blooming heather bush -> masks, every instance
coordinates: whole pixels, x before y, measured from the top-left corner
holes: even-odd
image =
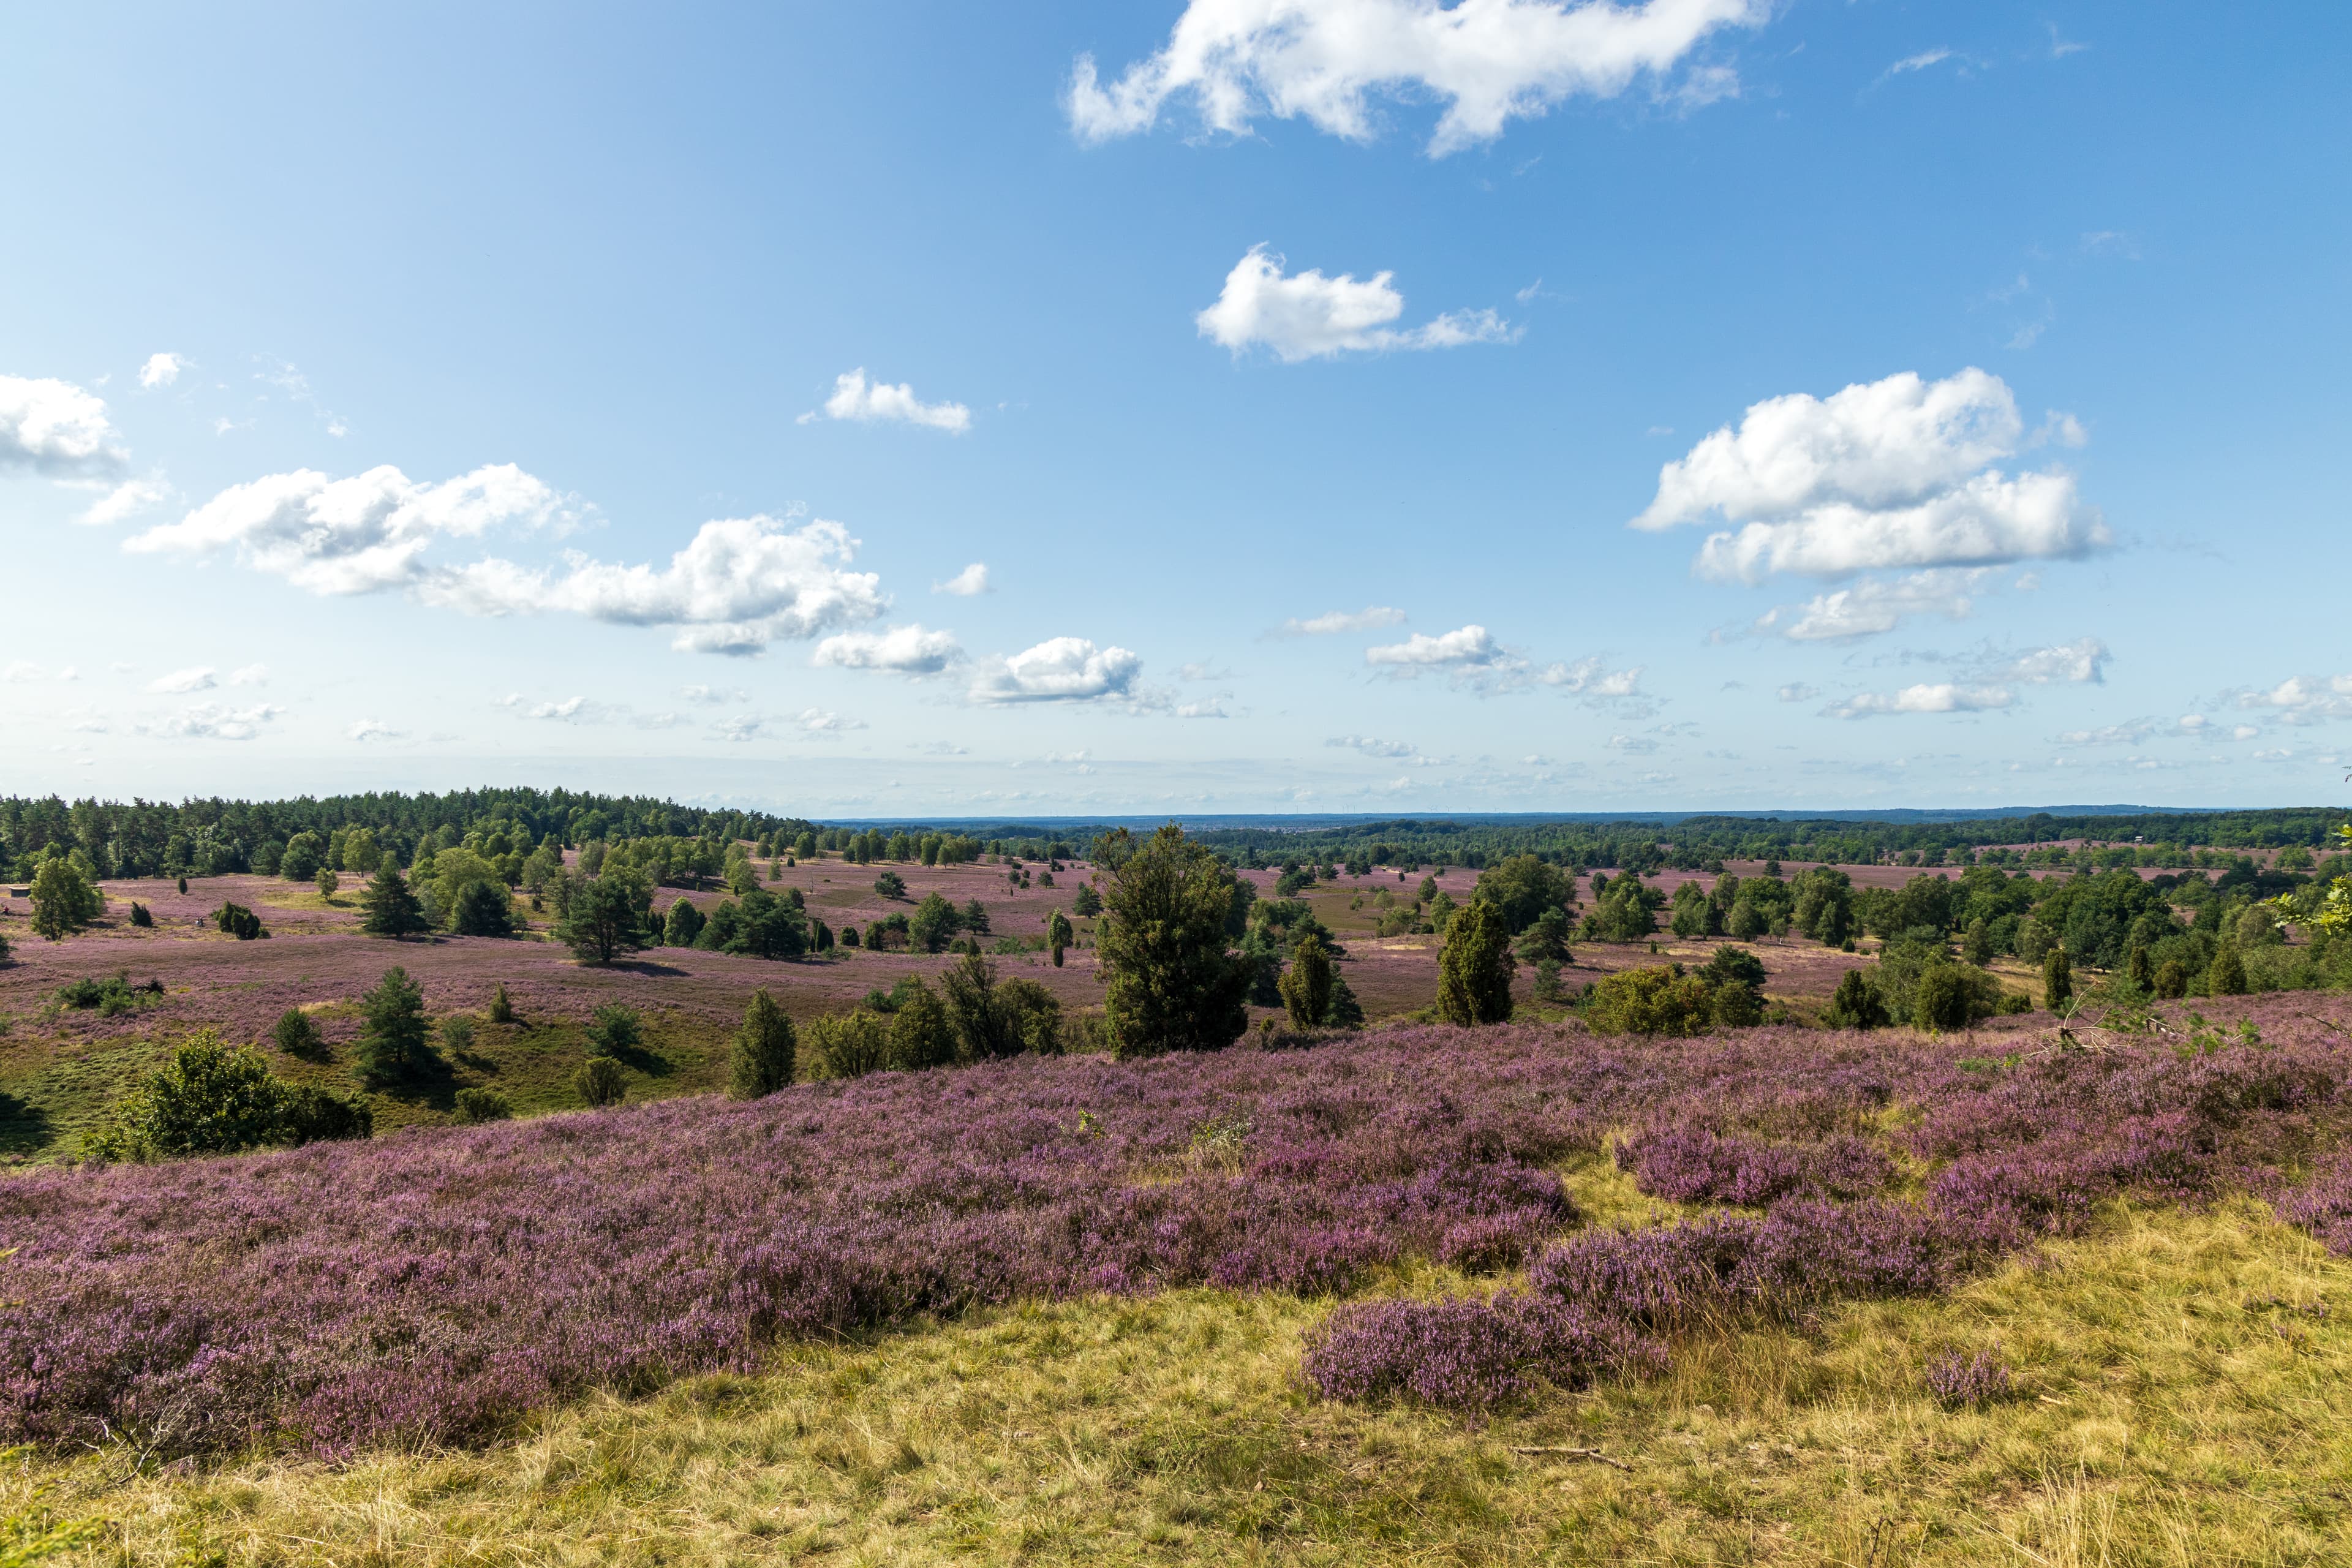
[[[2274,1203],[2281,1218],[2309,1232],[2330,1251],[2341,1256],[2352,1256],[2352,1155],[2340,1155],[2325,1163],[2309,1181],[2281,1194]]]
[[[1818,1192],[1839,1197],[1853,1197],[1881,1190],[1892,1176],[1887,1155],[1864,1139],[1843,1133],[1818,1143],[1781,1145],[1738,1136],[1725,1136],[1696,1127],[1644,1130],[1619,1145],[1614,1155],[1618,1167],[1633,1173],[1643,1192],[1672,1201],[1762,1206],[1797,1192]]]
[[[2011,1370],[1993,1353],[1982,1352],[1966,1356],[1957,1350],[1947,1350],[1929,1363],[1925,1375],[1928,1387],[1938,1402],[1949,1407],[1976,1406],[2003,1399],[2011,1390]]]
[[[1094,1054],[804,1084],[747,1103],[697,1099],[217,1161],[27,1174],[0,1184],[0,1236],[24,1309],[0,1319],[0,1436],[58,1443],[128,1432],[171,1451],[215,1451],[254,1441],[336,1454],[370,1443],[481,1440],[535,1408],[594,1387],[643,1392],[686,1372],[756,1366],[776,1341],[855,1331],[992,1302],[1197,1285],[1345,1291],[1392,1258],[1439,1258],[1486,1269],[1533,1251],[1528,1286],[1494,1299],[1341,1307],[1308,1353],[1307,1376],[1334,1397],[1405,1397],[1475,1408],[1545,1385],[1654,1371],[1675,1337],[1853,1297],[1937,1290],[2120,1193],[2192,1198],[2326,1134],[2351,1048],[2280,1005],[2263,1016],[2264,1044],[2183,1059],[2161,1036],[2106,1051],[2025,1053],[1997,1071],[1958,1067],[1963,1049],[1898,1031],[1864,1037],[1769,1026],[1726,1037],[1612,1039],[1524,1026],[1401,1028],[1310,1051],[1186,1054],[1126,1063]],[[1762,1211],[1630,1232],[1580,1233],[1554,1168],[1613,1126],[1696,1125],[1765,1147],[1864,1137],[1891,1100],[1919,1110],[1898,1136],[1929,1177],[1916,1202],[1801,1187]],[[1193,1156],[1198,1131],[1246,1126],[1213,1160]]]

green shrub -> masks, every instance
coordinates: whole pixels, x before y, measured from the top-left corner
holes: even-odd
[[[292,1007],[282,1014],[273,1027],[272,1037],[277,1047],[288,1055],[303,1058],[317,1058],[326,1055],[326,1046],[323,1037],[310,1016],[299,1007]]]
[[[354,1050],[354,1060],[363,1080],[372,1083],[396,1082],[420,1074],[433,1064],[428,1025],[420,987],[399,966],[388,969],[380,984],[362,999],[364,1026]]]
[[[515,1022],[515,1014],[506,987],[503,983],[499,983],[487,1010],[488,1020],[495,1024],[507,1025]]]
[[[627,1004],[602,1004],[596,1007],[587,1032],[588,1050],[592,1058],[609,1058],[639,1047],[643,1037],[640,1015]]]
[[[573,1076],[572,1086],[583,1103],[593,1109],[602,1109],[620,1102],[626,1091],[626,1072],[619,1062],[611,1057],[596,1056],[587,1059]]]
[[[470,1050],[474,1042],[474,1024],[470,1017],[460,1015],[447,1017],[442,1020],[439,1026],[439,1035],[442,1047],[452,1053],[463,1053]]]
[[[891,1046],[889,1022],[882,1015],[863,1007],[847,1014],[827,1016],[810,1022],[803,1032],[809,1077],[822,1079],[852,1079],[880,1069],[888,1064]]]
[[[458,1123],[472,1125],[511,1119],[513,1113],[511,1105],[505,1096],[494,1089],[484,1087],[468,1087],[458,1090],[455,1097],[455,1116]]]
[[[764,988],[755,990],[731,1045],[730,1094],[737,1100],[762,1098],[790,1085],[794,1079],[797,1042],[793,1025]]]
[[[1705,1033],[1713,1015],[1714,1000],[1710,988],[1697,976],[1685,974],[1680,964],[1642,966],[1607,976],[1595,984],[1582,1012],[1588,1026],[1601,1034],[1650,1034],[1688,1037]]]
[[[255,940],[268,935],[259,917],[252,910],[231,901],[226,901],[215,913],[215,920],[217,930],[240,941]]]
[[[247,1149],[338,1138],[365,1138],[372,1132],[372,1113],[367,1107],[314,1089],[296,1089],[273,1076],[261,1055],[248,1047],[231,1048],[210,1028],[198,1031],[176,1048],[171,1061],[120,1106],[110,1124],[88,1140],[89,1152],[95,1157],[112,1160],[141,1160],[239,1152]]]
[[[1871,985],[1862,969],[1847,970],[1839,983],[1823,1021],[1832,1028],[1869,1030],[1890,1023],[1889,1012],[1875,987]]]

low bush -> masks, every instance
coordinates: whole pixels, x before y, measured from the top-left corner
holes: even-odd
[[[506,1097],[494,1089],[484,1087],[468,1087],[458,1090],[454,1098],[455,1117],[459,1123],[471,1125],[508,1120],[513,1116],[512,1107]]]
[[[327,1053],[326,1042],[314,1019],[298,1006],[282,1013],[272,1028],[272,1038],[278,1048],[290,1056],[307,1059],[321,1059]]]
[[[276,1078],[257,1050],[228,1047],[214,1030],[201,1030],[177,1047],[170,1062],[119,1107],[110,1123],[85,1142],[89,1155],[107,1161],[142,1161],[182,1156],[234,1152],[252,1148],[370,1136],[373,1116],[367,1106],[312,1088],[297,1089]]]
[[[575,1073],[572,1081],[574,1090],[585,1105],[594,1109],[603,1109],[618,1103],[625,1097],[627,1074],[619,1062],[607,1055],[589,1058]]]
[[[1581,1012],[1588,1026],[1598,1033],[1692,1037],[1705,1032],[1713,1016],[1714,998],[1705,980],[1685,973],[1679,964],[1642,966],[1608,975],[1594,984]]]
[[[587,1032],[588,1048],[591,1058],[613,1058],[639,1047],[644,1038],[641,1019],[636,1010],[626,1004],[602,1004],[595,1008]]]

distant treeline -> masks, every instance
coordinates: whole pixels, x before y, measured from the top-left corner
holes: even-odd
[[[976,833],[938,831],[919,818],[890,826],[827,826],[801,817],[564,790],[488,788],[437,795],[371,794],[267,802],[194,800],[178,803],[0,797],[0,867],[19,877],[53,848],[79,856],[94,877],[277,873],[289,841],[307,833],[326,847],[364,827],[378,848],[412,866],[419,855],[461,846],[501,843],[510,853],[649,839],[760,842],[782,851],[799,847],[861,860],[969,859],[982,853],[1066,859],[1097,830],[1059,821],[1048,828],[1011,822]],[[2300,869],[2347,816],[2342,808],[2301,807],[2190,814],[2029,816],[1934,822],[1698,816],[1666,822],[1405,818],[1284,831],[1260,826],[1202,828],[1190,837],[1250,868],[1305,865],[1486,868],[1518,854],[1578,870],[1716,870],[1727,860],[1769,860],[1931,866],[1988,864],[2103,870],[2138,866],[2177,870],[2226,868],[2242,850],[2283,848]],[[2099,847],[2059,847],[2084,839]]]

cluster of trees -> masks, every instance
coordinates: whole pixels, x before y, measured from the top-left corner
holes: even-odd
[[[646,945],[697,948],[777,961],[833,949],[835,935],[825,923],[808,915],[802,890],[790,888],[777,894],[754,887],[738,899],[721,899],[707,915],[688,899],[675,900],[658,923],[648,917]]]
[[[853,1078],[879,1070],[911,1070],[1033,1055],[1058,1055],[1064,1049],[1064,1020],[1059,1001],[1042,984],[1022,978],[1001,978],[988,959],[969,952],[943,975],[937,991],[915,975],[903,976],[890,992],[875,991],[858,1009],[814,1020],[804,1030],[805,1076],[820,1079]]]
[[[258,803],[212,799],[171,803],[0,797],[0,865],[23,877],[54,846],[61,854],[80,853],[84,873],[92,879],[239,873],[280,874],[290,845],[307,834],[319,862],[291,877],[307,882],[320,867],[372,875],[376,864],[362,856],[347,864],[336,841],[363,827],[377,856],[391,852],[406,868],[422,854],[467,846],[491,858],[529,856],[533,848],[666,837],[720,841],[794,839],[815,831],[814,823],[763,813],[690,807],[648,797],[622,797],[564,790],[503,788],[408,795],[397,792]]]

